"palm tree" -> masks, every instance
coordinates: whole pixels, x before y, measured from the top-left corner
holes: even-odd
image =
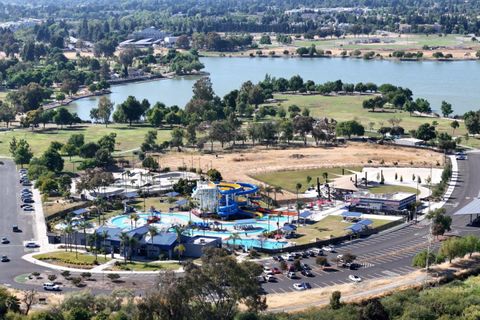
[[[95,257],[95,261],[97,261],[98,255],[98,235],[95,231],[92,235],[89,235],[90,250],[94,252]]]
[[[135,237],[131,236],[133,237],[129,237],[128,242],[129,250],[129,254],[130,262],[132,262],[133,252],[134,248],[137,246],[138,242],[138,241]]]
[[[233,248],[235,249],[236,240],[237,240],[241,239],[239,233],[235,232],[233,232],[228,238],[229,241],[230,239],[233,243]]]
[[[139,219],[140,218],[138,214],[134,212],[135,213],[131,213],[129,218],[130,218],[131,225],[131,229],[133,229],[133,222],[134,224],[136,229],[137,225],[137,222]]]
[[[296,204],[297,216],[297,225],[301,224],[300,223],[300,211],[302,208],[302,202],[301,204],[298,200]]]
[[[177,252],[179,260],[180,263],[181,259],[181,258],[183,254],[186,250],[185,246],[181,243],[179,243],[174,247],[174,251]]]
[[[155,226],[151,225],[148,228],[148,233],[150,237],[152,248],[153,246],[153,241],[155,236],[158,235],[158,230]]]
[[[267,185],[264,189],[265,192],[267,196],[266,195],[267,199],[266,200],[268,208],[270,208],[270,193],[273,192],[273,188],[272,187]]]
[[[323,174],[322,175],[325,180],[326,185],[328,182],[328,172],[323,172]]]
[[[311,181],[312,181],[312,177],[310,176],[308,176],[306,177],[307,187],[309,186]]]
[[[125,265],[127,262],[127,247],[129,243],[129,238],[130,238],[126,232],[121,232],[119,237],[120,239],[121,245],[123,250],[124,260]]]
[[[102,233],[103,245],[104,255],[105,261],[106,259],[106,253],[107,255],[106,248],[106,241],[108,237],[108,230],[103,230]]]
[[[296,195],[297,201],[298,203],[299,191],[302,187],[302,184],[301,183],[297,183],[295,187],[296,191]]]
[[[83,230],[83,234],[84,240],[85,241],[84,246],[85,250],[87,250],[87,246],[86,233],[86,229],[88,228],[89,224],[84,220],[83,220],[78,224],[78,228],[81,228]]]
[[[277,193],[279,193],[283,194],[283,191],[281,187],[279,186],[274,186],[273,188],[274,196],[274,201],[276,206],[277,204]]]
[[[70,247],[70,252],[71,250],[71,235],[73,232],[73,228],[70,223],[69,221],[68,223],[64,230],[65,236],[65,241],[66,251],[68,251],[68,247]]]

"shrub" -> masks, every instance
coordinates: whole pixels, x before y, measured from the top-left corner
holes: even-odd
[[[71,273],[70,272],[66,270],[67,271],[63,271],[62,270],[61,275],[66,279],[71,276]]]
[[[48,280],[52,282],[54,282],[57,278],[57,276],[53,274],[49,275],[48,276]]]
[[[115,273],[110,273],[112,274],[108,274],[107,277],[108,278],[113,282],[118,281],[120,279],[120,275]]]

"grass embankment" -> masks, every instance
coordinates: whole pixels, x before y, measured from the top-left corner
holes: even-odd
[[[342,217],[338,216],[328,216],[321,220],[312,224],[304,226],[298,226],[297,233],[301,236],[293,240],[298,244],[304,244],[312,242],[318,239],[329,239],[333,237],[339,237],[348,234],[347,230],[344,229],[353,224],[351,223],[343,222]],[[375,228],[391,222],[390,220],[370,219],[374,223],[369,227]]]
[[[377,194],[391,193],[400,192],[405,192],[409,193],[420,194],[420,192],[415,188],[406,186],[396,185],[382,185],[374,187],[368,189],[370,193]]]
[[[0,134],[0,156],[10,156],[9,147],[9,143],[13,137],[26,139],[30,145],[33,153],[37,156],[46,150],[52,141],[57,141],[63,143],[67,142],[69,138],[72,134],[84,134],[85,138],[85,142],[97,142],[101,137],[110,133],[116,133],[116,153],[125,153],[130,150],[138,149],[146,134],[150,130],[155,130],[151,126],[141,125],[135,125],[130,127],[126,124],[112,124],[107,127],[100,124],[84,124],[62,129],[51,126],[44,130],[39,127],[33,131],[29,129],[18,129]],[[158,130],[158,143],[170,139],[170,130]],[[69,158],[65,157],[66,162],[65,167],[69,170]],[[78,160],[75,156],[72,160]]]
[[[64,198],[58,197],[49,197],[47,202],[42,202],[43,206],[44,216],[47,218],[56,213],[62,211],[86,204],[86,202],[68,202],[63,199]]]
[[[296,184],[301,182],[302,186],[299,192],[304,192],[309,186],[307,183],[307,175],[312,178],[310,185],[316,185],[316,178],[319,177],[321,183],[325,183],[325,180],[323,176],[324,173],[328,173],[328,177],[329,181],[339,177],[342,175],[342,167],[335,167],[333,168],[322,168],[301,170],[279,171],[263,173],[253,176],[253,178],[266,183],[272,186],[279,186],[283,189],[293,192],[296,192]],[[361,171],[362,167],[345,167],[344,170],[346,175],[350,174],[354,171]]]
[[[58,251],[42,254],[34,255],[33,258],[53,264],[63,266],[75,268],[86,269],[90,269],[99,264],[107,263],[110,259],[106,259],[102,255],[98,255],[96,260],[94,255],[83,253],[78,253],[67,251]],[[97,263],[94,262],[97,261]]]
[[[150,263],[142,262],[127,262],[127,264],[122,263],[118,263],[108,270],[117,271],[166,271],[177,270],[182,266],[177,263],[164,263],[148,262]]]
[[[383,126],[391,126],[387,120],[394,118],[401,119],[400,126],[404,128],[406,132],[417,129],[421,124],[428,123],[435,121],[439,124],[436,127],[438,132],[446,132],[451,135],[458,136],[462,136],[461,144],[473,147],[480,147],[480,140],[472,137],[470,137],[467,142],[463,137],[467,132],[464,124],[460,121],[460,126],[454,133],[450,125],[453,120],[438,118],[416,116],[404,111],[388,109],[384,112],[377,111],[371,112],[362,107],[362,102],[367,99],[371,98],[371,96],[333,96],[311,95],[288,95],[276,94],[275,98],[281,101],[277,105],[282,106],[286,109],[291,105],[297,105],[302,108],[306,107],[310,109],[311,115],[315,117],[325,117],[332,118],[338,121],[346,121],[354,119],[362,123],[367,131],[365,135],[371,135],[370,127],[369,123],[373,123],[373,130],[377,136],[376,131]]]

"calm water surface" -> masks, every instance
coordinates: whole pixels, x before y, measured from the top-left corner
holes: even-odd
[[[480,108],[480,92],[478,81],[480,77],[480,62],[474,61],[434,62],[407,62],[352,59],[326,58],[309,59],[293,58],[231,58],[209,57],[200,59],[205,65],[205,71],[209,72],[216,94],[222,96],[234,89],[238,88],[244,82],[248,80],[255,82],[262,80],[267,74],[277,77],[289,78],[294,75],[299,74],[305,80],[313,80],[317,83],[340,79],[345,82],[373,82],[377,84],[388,83],[410,88],[416,97],[427,98],[431,103],[433,109],[438,110],[442,100],[452,103],[456,114],[461,114],[469,110]],[[159,100],[168,106],[175,105],[182,107],[187,103],[192,94],[192,86],[199,77],[185,77],[177,79],[168,79],[126,84],[112,87],[112,92],[109,96],[114,103],[122,103],[130,94],[140,99],[146,98],[153,104]],[[82,119],[89,119],[89,110],[97,105],[98,97],[82,99],[71,104],[69,108],[78,113]]]

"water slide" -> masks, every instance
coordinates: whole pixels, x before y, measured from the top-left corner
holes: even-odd
[[[219,200],[219,205],[217,210],[220,217],[228,218],[232,215],[243,212],[247,212],[247,211],[245,210],[240,211],[237,203],[235,197],[238,196],[242,196],[251,194],[255,193],[260,189],[255,185],[247,183],[228,183],[220,182],[217,186],[221,196]],[[259,212],[249,211],[248,213],[262,217],[264,215]],[[228,205],[227,204],[227,198],[229,198]]]

